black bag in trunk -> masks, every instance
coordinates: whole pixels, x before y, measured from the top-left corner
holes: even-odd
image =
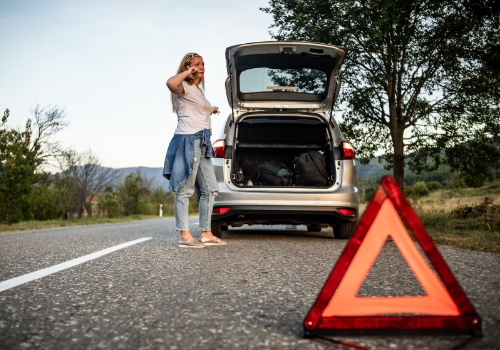
[[[245,182],[248,182],[249,180],[254,181],[259,177],[259,167],[257,162],[252,162],[245,158],[242,164]]]
[[[292,184],[292,178],[293,174],[291,170],[283,164],[273,160],[271,161],[259,164],[259,181],[266,185],[273,186],[287,186]]]
[[[294,169],[294,182],[296,186],[326,186],[329,182],[329,176],[326,170],[326,164],[323,155],[317,151],[311,151],[300,154],[292,162]]]

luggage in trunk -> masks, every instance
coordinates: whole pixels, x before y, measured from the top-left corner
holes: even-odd
[[[235,146],[233,155],[232,172],[236,179],[238,169],[243,169],[245,179],[242,185],[233,179],[234,183],[239,186],[273,186],[329,187],[332,183],[334,172],[334,163],[333,148],[327,124],[317,119],[309,118],[275,118],[267,117],[246,119],[238,123],[236,130],[238,142]],[[324,169],[329,180],[319,181],[294,181],[288,185],[283,182],[283,184],[260,178],[263,164],[283,164],[285,168],[295,171],[293,161],[302,154],[309,152],[320,152],[324,160]],[[307,170],[301,164],[302,173]]]
[[[288,186],[292,185],[293,175],[292,171],[285,165],[276,161],[273,160],[259,164],[259,168],[258,179],[263,185],[274,186]]]
[[[324,186],[328,185],[330,178],[326,169],[326,164],[322,153],[317,151],[303,152],[292,161],[294,168],[294,182],[296,186]]]

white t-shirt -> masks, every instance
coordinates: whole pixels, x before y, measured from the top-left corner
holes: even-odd
[[[181,95],[173,94],[174,105],[177,112],[178,120],[178,124],[174,134],[193,134],[204,129],[211,129],[211,116],[212,106],[203,93],[196,85],[190,85],[183,81],[182,83],[185,93]]]

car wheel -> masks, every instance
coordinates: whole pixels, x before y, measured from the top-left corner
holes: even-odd
[[[341,222],[336,225],[333,230],[335,238],[340,239],[349,239],[352,235],[355,224],[354,222]]]
[[[319,232],[323,229],[318,225],[313,225],[315,224],[307,226],[307,231],[310,232]]]
[[[222,226],[220,222],[216,220],[212,220],[211,223],[211,230],[213,235],[219,238],[222,238]]]

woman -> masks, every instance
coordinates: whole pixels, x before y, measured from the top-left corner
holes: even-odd
[[[218,187],[213,167],[210,158],[215,156],[210,140],[211,128],[211,114],[219,113],[218,108],[211,105],[205,97],[200,85],[204,88],[204,63],[202,57],[195,53],[188,53],[182,60],[176,75],[167,80],[167,86],[171,92],[171,96],[173,111],[177,113],[178,122],[175,134],[168,147],[163,174],[169,181],[169,189],[175,193],[174,206],[176,225],[176,230],[180,231],[179,248],[202,248],[208,245],[225,245],[226,242],[213,235],[211,231],[211,216],[214,200],[214,196],[218,195]],[[199,223],[201,230],[200,239],[195,239],[189,231],[188,215],[189,199],[195,191],[199,200]]]

